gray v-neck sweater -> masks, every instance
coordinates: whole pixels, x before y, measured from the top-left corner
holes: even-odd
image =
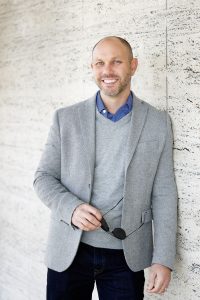
[[[125,177],[125,157],[126,147],[131,119],[132,111],[116,122],[111,121],[99,113],[98,109],[96,107],[96,154],[94,176],[94,181],[91,200],[90,204],[100,209],[101,213],[106,215],[104,217],[111,231],[117,227],[121,227],[121,220],[123,200],[112,210],[108,211],[113,207],[114,207],[123,196],[124,183]],[[114,249],[122,249],[122,241],[105,232],[101,228],[97,230],[88,232],[84,231],[81,238],[81,241],[95,247],[98,247]]]

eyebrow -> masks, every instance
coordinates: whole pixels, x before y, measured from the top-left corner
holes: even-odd
[[[117,59],[122,60],[120,57],[113,57],[111,60]],[[95,60],[103,60],[103,58],[97,58],[99,57],[95,58],[93,59]]]

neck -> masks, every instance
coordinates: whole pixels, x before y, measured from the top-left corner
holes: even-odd
[[[102,93],[104,92],[100,91],[100,94],[106,108],[110,113],[115,114],[118,109],[123,105],[125,104],[130,93],[130,89],[126,89],[128,90],[123,91],[119,94],[116,96],[109,96]]]

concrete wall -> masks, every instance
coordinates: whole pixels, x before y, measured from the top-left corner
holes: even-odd
[[[161,109],[166,108],[166,51],[168,58],[168,105],[174,128],[174,153],[176,177],[179,191],[179,211],[178,246],[176,267],[170,287],[165,296],[145,296],[145,299],[194,300],[200,297],[199,283],[200,279],[200,208],[199,204],[200,186],[199,158],[200,107],[199,89],[200,83],[200,64],[199,60],[200,46],[200,2],[196,0],[168,0],[167,9],[165,0],[109,0],[45,1],[1,0],[0,7],[0,175],[0,300],[45,300],[46,270],[43,261],[49,218],[49,211],[37,198],[32,189],[33,175],[40,157],[51,121],[53,112],[56,108],[68,105],[82,100],[90,96],[97,90],[92,80],[89,66],[92,46],[102,37],[115,34],[127,38],[139,60],[139,68],[133,80],[133,89],[138,96]]]

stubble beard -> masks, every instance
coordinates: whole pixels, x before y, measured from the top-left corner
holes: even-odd
[[[112,90],[111,88],[109,91],[109,87],[107,88],[104,87],[102,83],[101,79],[95,79],[95,81],[100,90],[103,94],[107,96],[114,97],[118,95],[127,88],[131,81],[131,75],[129,74],[128,73],[122,82],[119,77],[119,82],[115,89]]]

